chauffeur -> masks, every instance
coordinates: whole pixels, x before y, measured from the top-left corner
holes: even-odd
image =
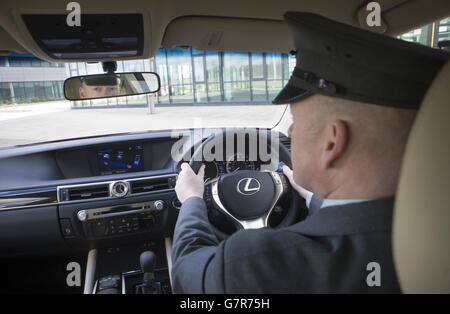
[[[119,96],[121,92],[120,81],[118,77],[114,75],[105,76],[99,75],[101,76],[85,77],[80,77],[79,97],[83,99],[98,98],[106,97]]]
[[[283,171],[295,189],[304,197],[309,208],[309,214],[306,219],[291,226],[277,229],[240,230],[221,243],[214,234],[208,221],[203,195],[203,166],[196,175],[187,164],[183,164],[175,189],[182,205],[174,233],[172,281],[176,293],[376,293],[396,293],[400,291],[395,272],[391,250],[391,225],[393,205],[399,171],[406,140],[416,112],[427,89],[442,65],[450,57],[447,53],[362,30],[308,13],[287,12],[284,17],[293,34],[297,57],[296,66],[288,83],[274,100],[275,104],[289,104],[294,121],[288,132],[292,139],[292,170],[285,166]],[[371,278],[374,265],[378,267],[378,279]]]

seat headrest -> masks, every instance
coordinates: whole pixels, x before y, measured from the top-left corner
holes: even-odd
[[[435,79],[425,97],[410,134],[405,152],[396,198],[393,226],[393,251],[395,265],[402,290],[406,293],[450,293],[450,254],[449,250],[450,240],[450,62],[447,62]]]

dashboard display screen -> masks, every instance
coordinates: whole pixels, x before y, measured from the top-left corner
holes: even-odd
[[[97,158],[99,170],[100,174],[103,175],[121,173],[140,171],[144,170],[143,145],[133,145],[129,146],[117,147],[112,148],[102,149],[98,150],[97,154]]]

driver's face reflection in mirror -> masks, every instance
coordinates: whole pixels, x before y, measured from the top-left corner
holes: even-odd
[[[91,98],[112,97],[121,95],[121,88],[118,79],[114,78],[115,79],[107,78],[109,79],[100,81],[99,79],[93,80],[83,80],[81,85],[79,89],[79,97],[83,99]]]

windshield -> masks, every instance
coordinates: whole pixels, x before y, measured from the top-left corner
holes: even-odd
[[[160,49],[152,59],[117,61],[117,72],[150,71],[158,73],[161,80],[161,90],[155,94],[74,101],[64,100],[63,83],[67,77],[103,73],[101,64],[75,63],[57,64],[40,60],[31,55],[12,54],[1,58],[0,69],[2,73],[0,111],[0,147],[99,135],[169,129],[217,127],[253,127],[272,128],[280,121],[286,109],[285,105],[272,105],[271,100],[286,83],[295,64],[295,57],[288,54],[253,52],[208,52],[198,51],[192,48],[186,49],[177,48],[173,49]]]

